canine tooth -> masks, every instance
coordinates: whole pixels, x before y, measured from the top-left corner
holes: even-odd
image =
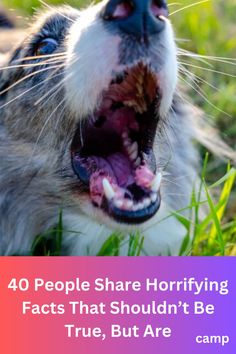
[[[104,178],[103,181],[103,185],[104,193],[107,199],[110,200],[114,198],[115,194],[115,193],[108,179],[106,178]]]
[[[145,198],[143,201],[144,206],[147,207],[151,204],[151,199],[149,198]]]
[[[118,199],[119,200],[114,200],[114,204],[116,208],[117,207],[119,209],[122,207],[123,203],[123,201]]]
[[[162,179],[162,174],[160,173],[158,173],[154,178],[151,184],[151,190],[154,192],[158,192],[160,188]]]
[[[151,196],[151,201],[154,203],[157,199],[157,193],[152,193]]]

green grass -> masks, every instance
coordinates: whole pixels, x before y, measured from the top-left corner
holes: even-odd
[[[217,256],[236,255],[236,218],[229,222],[227,219],[228,206],[233,186],[234,186],[236,178],[236,170],[229,165],[227,169],[227,173],[218,181],[212,185],[208,185],[205,181],[205,171],[202,176],[202,182],[198,191],[193,190],[192,199],[190,206],[191,218],[185,218],[177,213],[176,216],[186,229],[186,235],[180,251],[180,255],[207,256]],[[201,212],[201,208],[207,206],[208,211],[202,219],[200,216]],[[199,202],[199,196],[202,195],[203,190],[205,197],[205,202]],[[213,200],[212,195],[217,188],[218,197]]]
[[[185,63],[183,67],[195,75],[195,81],[190,80],[190,73],[182,74],[180,79],[186,87],[186,81],[189,86],[188,93],[196,105],[203,109],[212,121],[219,129],[223,138],[231,147],[236,148],[236,77],[236,26],[235,22],[236,0],[212,0],[175,13],[170,17],[175,29],[178,46],[186,50],[205,56],[212,56],[212,58],[191,58],[184,56],[179,57],[180,62]],[[236,212],[235,169],[228,166],[218,159],[211,155],[204,163],[200,190],[193,190],[192,198],[187,209],[189,216],[183,216],[180,211],[168,217],[176,217],[186,229],[186,236],[180,251],[180,255],[191,255],[195,256],[204,255],[236,255]],[[46,234],[37,236],[32,248],[32,254],[40,255],[60,255],[63,235],[63,213],[60,213],[58,224],[53,230],[49,230]],[[98,252],[98,256],[118,256],[123,245],[128,242],[127,255],[132,256],[137,256],[141,254],[143,242],[143,235],[131,235],[128,241],[121,235],[113,233]],[[3,0],[4,4],[10,8],[19,8],[23,14],[31,14],[39,5],[39,0]],[[170,7],[170,12],[174,12],[184,6],[194,4],[189,0],[181,0],[180,5],[175,2]],[[87,5],[89,1],[70,0],[66,2],[77,7]],[[56,0],[46,0],[50,4],[58,4],[64,2]],[[200,195],[205,192],[205,201],[200,203]],[[206,213],[203,218],[199,215],[206,209]],[[202,148],[203,160],[206,152]]]

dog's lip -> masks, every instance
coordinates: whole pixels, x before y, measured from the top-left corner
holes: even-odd
[[[147,221],[153,216],[154,216],[159,209],[161,204],[161,197],[160,190],[156,195],[156,201],[152,202],[148,207],[138,210],[134,211],[127,210],[123,210],[117,207],[112,203],[109,203],[108,208],[109,214],[120,223],[135,224],[143,223],[143,222]]]
[[[88,126],[83,134],[88,141],[84,145],[78,142],[81,138],[81,131],[76,133],[72,145],[72,166],[76,174],[84,184],[90,194],[92,204],[100,209],[112,218],[121,223],[135,224],[142,223],[152,217],[159,209],[161,202],[160,190],[161,178],[160,172],[155,175],[156,168],[155,159],[152,148],[157,124],[155,117],[156,108],[160,99],[157,78],[147,65],[141,63],[117,76],[111,83],[109,90],[104,96],[102,106],[99,113],[93,115],[98,116],[93,122],[92,129]],[[96,133],[101,134],[110,129],[110,144],[108,135],[108,146],[113,145],[115,140],[116,147],[107,153],[107,158],[102,155],[96,155],[96,150],[89,153],[82,149],[96,138]],[[105,105],[107,110],[111,108],[116,113],[108,113],[112,118],[102,116]],[[110,168],[106,161],[112,159],[111,166],[113,170],[109,175]],[[131,133],[139,136],[138,140],[131,140]],[[121,160],[121,172],[114,164]],[[100,139],[98,151],[103,144]],[[136,189],[129,192],[133,184]],[[106,139],[106,135],[101,135],[102,138]],[[121,182],[124,175],[125,182]],[[122,118],[122,111],[125,116]],[[137,114],[140,118],[138,122]]]

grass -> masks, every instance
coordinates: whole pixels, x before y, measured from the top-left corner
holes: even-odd
[[[212,185],[208,186],[205,180],[205,171],[203,174],[200,189],[197,193],[193,189],[192,200],[189,208],[191,212],[191,218],[185,218],[181,215],[176,214],[176,216],[186,229],[186,236],[182,245],[179,255],[208,256],[225,256],[236,255],[236,218],[230,222],[227,221],[227,209],[231,194],[236,178],[236,170],[228,165],[227,172],[221,179]],[[200,217],[201,207],[202,205],[207,206],[208,213],[202,218]],[[217,187],[219,193],[219,186],[220,188],[220,192],[218,198],[213,200],[211,195]],[[199,197],[202,193],[202,189],[206,198],[205,202],[200,202]]]
[[[236,0],[217,0],[208,1],[178,12],[173,13],[183,7],[194,4],[189,0],[181,0],[181,3],[170,4],[171,19],[175,28],[178,46],[191,52],[197,53],[203,57],[190,58],[182,54],[179,59],[183,66],[183,70],[180,80],[189,85],[188,92],[195,104],[203,109],[206,114],[219,129],[224,140],[232,147],[236,149],[236,100],[235,96],[236,88],[236,39],[235,35],[236,29],[235,20]],[[188,217],[184,216],[180,211],[168,216],[177,218],[182,223],[186,230],[186,235],[180,251],[180,255],[206,256],[231,255],[236,256],[236,200],[235,183],[236,173],[234,168],[227,165],[215,157],[207,155],[203,165],[202,180],[199,190],[193,190],[192,199],[186,209]],[[60,212],[58,223],[54,229],[48,231],[43,235],[38,235],[32,247],[32,255],[60,255],[63,235],[63,213]],[[98,256],[118,256],[123,245],[128,242],[127,252],[128,256],[138,256],[142,253],[143,235],[131,235],[128,241],[120,234],[112,234],[98,252]],[[2,0],[10,8],[18,8],[25,14],[33,13],[33,9],[39,6],[39,0]],[[89,3],[88,1],[71,0],[66,2],[74,6],[83,6]],[[53,0],[46,0],[51,4],[63,3],[63,1]],[[204,202],[199,201],[203,191],[205,196]],[[205,217],[201,217],[203,210],[206,211]],[[203,160],[206,152],[202,148]]]

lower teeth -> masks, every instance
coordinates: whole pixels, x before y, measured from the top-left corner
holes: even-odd
[[[134,211],[134,212],[140,210],[144,209],[150,206],[151,204],[156,202],[157,198],[157,193],[151,193],[153,194],[149,197],[151,198],[146,198],[143,200],[135,204],[132,200],[123,199],[113,199],[112,202],[115,207],[121,210]]]
[[[143,200],[135,203],[134,201],[126,198],[122,197],[121,196],[117,191],[115,192],[111,184],[107,178],[103,178],[103,184],[104,194],[107,200],[112,203],[115,207],[121,210],[134,211],[134,212],[140,210],[147,208],[152,204],[156,202],[161,183],[162,175],[163,174],[159,173],[153,178],[153,180],[150,186],[150,193],[149,197],[144,198]]]

